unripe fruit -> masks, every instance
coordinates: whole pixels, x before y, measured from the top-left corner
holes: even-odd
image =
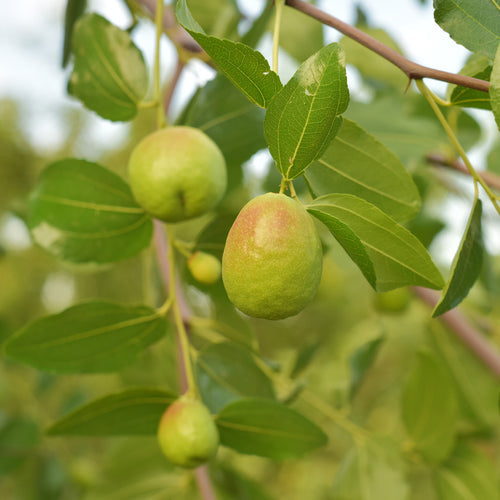
[[[221,263],[217,257],[207,253],[199,251],[195,251],[187,260],[187,267],[194,278],[200,283],[207,285],[211,285],[217,282],[221,275]]]
[[[158,438],[161,449],[170,462],[176,465],[187,468],[195,468],[206,462],[216,454],[219,442],[219,436],[217,428],[209,411],[200,401],[187,396],[181,396],[178,400],[171,404],[162,416],[158,430]]]
[[[283,194],[268,193],[255,198],[244,206],[229,232],[223,254],[222,267],[223,282],[229,298],[236,307],[248,315],[260,318],[273,319],[280,319],[297,314],[314,298],[320,282],[322,267],[322,248],[317,232],[311,217],[299,202]]]
[[[374,294],[374,305],[377,310],[381,312],[392,313],[399,313],[405,311],[411,302],[411,292],[406,288],[399,288],[387,292]]]
[[[221,199],[226,189],[227,177],[225,160],[219,148],[206,134],[195,128],[182,126],[164,128],[145,137],[133,150],[128,165],[131,189],[136,200],[150,215],[166,222],[178,222],[198,216],[214,208]]]

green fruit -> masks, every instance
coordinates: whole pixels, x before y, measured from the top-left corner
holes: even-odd
[[[221,275],[221,262],[213,255],[200,251],[196,251],[191,255],[187,261],[187,266],[192,275],[198,282],[207,285],[215,284],[219,279]]]
[[[187,468],[196,468],[215,456],[219,443],[219,436],[217,428],[209,411],[200,401],[187,396],[183,396],[167,408],[161,419],[158,430],[158,438],[161,449],[170,462],[176,465]]]
[[[221,199],[226,189],[227,179],[225,160],[217,145],[206,135],[198,129],[183,126],[163,128],[145,137],[133,150],[128,165],[131,189],[136,200],[150,215],[166,222],[178,222],[196,217],[214,208]]]
[[[381,312],[394,313],[398,313],[406,310],[411,301],[411,292],[406,288],[400,288],[382,293],[377,293],[374,297],[374,305],[377,310]]]
[[[255,198],[245,205],[236,219],[228,235],[222,259],[222,278],[229,298],[236,307],[248,315],[260,318],[273,319],[281,319],[297,314],[314,298],[320,282],[322,267],[322,248],[317,232],[311,217],[299,202],[283,194],[268,193]]]

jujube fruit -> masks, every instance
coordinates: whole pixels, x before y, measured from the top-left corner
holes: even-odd
[[[210,460],[216,453],[219,443],[219,436],[217,428],[211,414],[201,401],[187,396],[181,396],[178,400],[171,404],[162,416],[158,429],[158,438],[160,446],[164,454],[171,463],[186,468],[195,468]]]
[[[232,303],[245,314],[259,318],[280,319],[295,315],[313,300],[320,282],[322,267],[322,250],[320,240],[311,217],[299,202],[283,194],[267,193],[253,199],[244,206],[229,231],[222,259],[222,277],[227,294]]]
[[[187,266],[191,274],[198,282],[207,285],[215,284],[219,279],[221,275],[221,263],[219,259],[213,255],[200,251],[196,251],[187,259]]]
[[[161,129],[145,137],[134,149],[130,157],[128,166],[131,189],[136,200],[150,215],[166,222],[178,222],[196,217],[214,208],[221,199],[226,189],[227,177],[225,160],[219,148],[206,134],[195,128],[183,126],[177,126]]]

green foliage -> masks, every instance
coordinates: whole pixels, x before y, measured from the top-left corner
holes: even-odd
[[[494,59],[493,68],[491,74],[490,97],[491,101],[491,105],[499,131],[500,129],[500,45]]]

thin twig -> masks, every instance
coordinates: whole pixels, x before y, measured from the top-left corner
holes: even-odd
[[[319,9],[313,5],[300,0],[286,0],[287,5],[300,11],[335,29],[381,56],[398,67],[407,75],[410,80],[426,78],[431,78],[436,80],[443,81],[487,92],[489,91],[489,82],[479,79],[463,75],[456,74],[434,69],[415,63],[389,47],[355,27],[350,25]]]
[[[484,336],[473,327],[462,314],[459,310],[454,309],[438,317],[440,320],[452,330],[462,341],[495,376],[500,379],[500,355],[497,350],[484,337]],[[431,290],[420,287],[412,287],[417,296],[431,307],[434,308],[439,299],[439,294]]]
[[[431,153],[426,156],[426,161],[433,165],[447,167],[467,175],[470,175],[465,165],[460,160],[456,159],[450,159],[443,155],[435,153]],[[494,189],[500,190],[500,176],[494,174],[490,172],[485,171],[483,172],[477,172],[487,184]]]

